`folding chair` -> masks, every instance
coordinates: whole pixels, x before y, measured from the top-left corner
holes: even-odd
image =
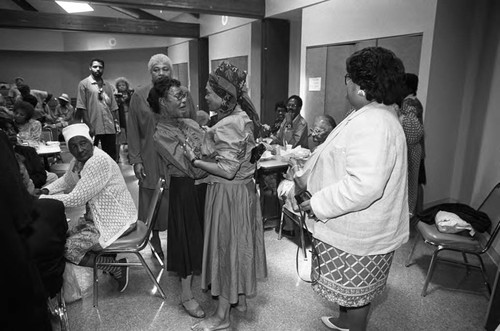
[[[478,209],[478,211],[484,212],[489,216],[492,224],[485,234],[490,237],[483,241],[477,235],[473,237],[468,237],[457,234],[450,234],[439,232],[437,228],[434,224],[429,224],[419,221],[416,226],[418,232],[423,239],[425,243],[436,247],[433,253],[421,295],[426,296],[427,287],[432,277],[436,264],[438,260],[467,266],[467,273],[470,272],[469,267],[475,268],[481,270],[484,282],[491,295],[491,288],[488,282],[483,261],[481,256],[488,251],[495,239],[500,229],[500,183],[494,187]],[[463,262],[442,258],[438,258],[438,254],[443,251],[454,251],[462,254]],[[411,259],[419,239],[417,235],[406,263],[406,267],[411,266]],[[468,263],[467,254],[476,255],[479,261],[479,265]]]
[[[40,140],[45,142],[49,141],[53,141],[53,134],[51,129],[49,128],[45,128],[41,131]]]
[[[148,275],[157,288],[164,300],[165,294],[152,272],[146,263],[140,252],[147,246],[150,238],[151,232],[155,224],[162,197],[164,190],[165,180],[161,177],[156,186],[150,206],[147,218],[144,222],[138,220],[136,229],[129,234],[118,239],[114,243],[102,250],[97,252],[93,268],[94,272],[93,297],[93,303],[94,307],[98,306],[98,271],[97,267],[100,265],[125,266],[142,266],[146,271]],[[134,254],[139,260],[139,262],[130,262],[126,263],[114,262],[106,263],[102,262],[98,262],[98,256],[111,254]]]

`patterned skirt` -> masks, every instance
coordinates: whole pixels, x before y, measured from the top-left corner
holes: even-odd
[[[345,307],[360,307],[369,303],[378,295],[382,293],[385,288],[394,252],[378,255],[361,256],[348,253],[315,239],[314,244],[317,254],[313,256],[311,278],[318,281],[313,286],[314,291],[330,301]]]
[[[68,231],[67,236],[64,255],[67,260],[78,265],[85,255],[88,252],[92,250],[98,250],[102,249],[99,243],[100,234],[99,231],[93,222],[82,217],[79,219],[78,224]]]

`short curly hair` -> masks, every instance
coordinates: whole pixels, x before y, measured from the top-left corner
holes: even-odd
[[[297,95],[294,95],[290,96],[287,100],[287,104],[290,100],[295,99],[297,103],[297,105],[300,109],[303,105],[303,101],[301,97]]]
[[[418,76],[412,73],[406,73],[405,76],[405,85],[407,89],[409,95],[409,93],[411,93],[416,95],[417,94],[418,86],[419,81]]]
[[[24,111],[26,115],[26,121],[28,121],[33,117],[35,110],[33,106],[29,103],[28,102],[19,100],[15,103],[13,108],[14,112],[19,109]]]
[[[131,89],[130,88],[130,84],[128,80],[124,77],[120,77],[115,80],[115,87],[118,91],[118,84],[121,83],[125,83],[126,87],[127,85],[127,90]]]
[[[368,101],[374,100],[378,102],[387,105],[398,104],[400,106],[403,98],[404,80],[405,69],[402,61],[390,50],[380,47],[367,47],[352,54],[346,61],[346,70],[352,82],[360,86],[360,89],[364,90]]]
[[[160,113],[160,98],[165,97],[171,87],[180,87],[181,84],[179,80],[168,77],[163,77],[155,82],[154,85],[149,92],[147,99],[148,102],[152,111],[158,114]]]

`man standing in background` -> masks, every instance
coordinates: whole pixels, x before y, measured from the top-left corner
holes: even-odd
[[[76,109],[77,107],[77,118],[82,118],[84,123],[89,126],[91,134],[95,134],[94,143],[95,147],[101,142],[101,148],[115,160],[118,160],[116,145],[116,132],[117,114],[118,106],[113,94],[113,85],[102,78],[104,70],[104,61],[97,58],[90,60],[90,65],[89,69],[91,74],[80,82],[78,86]]]

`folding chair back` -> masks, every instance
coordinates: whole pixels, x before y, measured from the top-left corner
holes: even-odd
[[[485,286],[487,287],[489,293],[491,293],[491,289],[486,275],[485,268],[481,255],[487,252],[496,238],[500,229],[500,182],[491,191],[478,209],[478,210],[487,214],[491,221],[491,225],[487,232],[487,238],[483,240],[477,236],[471,237],[458,234],[451,234],[439,232],[434,224],[429,224],[419,221],[415,226],[425,243],[435,247],[428,269],[421,296],[426,295],[428,285],[432,277],[436,264],[438,260],[465,265],[469,273],[469,267],[477,268],[481,270]],[[464,262],[438,257],[439,253],[443,251],[453,251],[461,253]],[[411,265],[411,259],[419,239],[417,235],[407,260],[406,265],[407,267]],[[475,255],[479,261],[479,265],[469,263],[467,255]]]
[[[487,231],[489,235],[489,238],[483,249],[485,252],[489,249],[496,237],[500,229],[500,182],[492,190],[483,202],[479,208],[479,210],[486,213],[489,217],[491,221],[491,226]]]
[[[140,253],[148,244],[151,232],[155,224],[159,208],[161,203],[165,182],[164,178],[160,178],[156,186],[150,205],[147,218],[144,222],[138,221],[134,230],[130,233],[119,238],[109,246],[102,250],[98,250],[94,265],[94,284],[93,289],[94,307],[98,307],[98,276],[97,269],[98,265],[125,266],[140,266],[144,268],[151,280],[157,288],[164,300],[165,294],[151,270]],[[97,257],[109,254],[134,254],[139,260],[139,262],[128,262],[124,263],[116,262],[97,262]]]

